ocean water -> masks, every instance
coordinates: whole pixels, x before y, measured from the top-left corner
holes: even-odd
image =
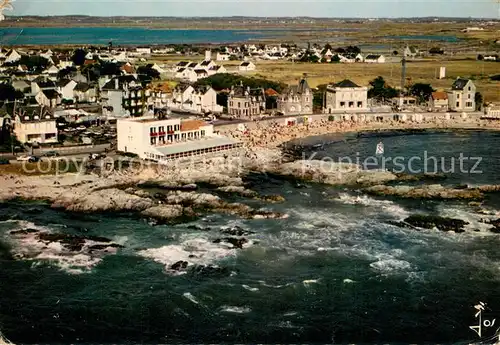
[[[0,204],[0,330],[14,343],[148,343],[320,343],[463,344],[478,337],[468,327],[475,324],[473,305],[481,301],[500,316],[500,235],[489,233],[466,202],[414,201],[364,196],[355,190],[310,183],[298,189],[295,183],[268,175],[247,176],[248,187],[264,194],[282,194],[286,199],[285,203],[272,205],[243,199],[238,201],[289,214],[289,218],[276,220],[243,220],[233,216],[208,214],[187,224],[152,226],[144,220],[125,214],[97,214],[80,216],[50,209],[45,203],[19,201]],[[399,154],[410,157],[424,151],[451,156],[464,152],[485,156],[484,173],[479,177],[463,174],[450,174],[451,183],[498,183],[499,162],[496,150],[500,139],[499,134],[487,132],[456,132],[386,137],[352,137],[316,148],[322,156],[371,155],[380,139],[384,142],[386,154]],[[19,244],[9,234],[9,230],[31,228],[60,233],[105,236],[125,246],[116,253],[96,260],[61,254],[56,247],[38,248],[28,241]],[[387,224],[421,212],[470,220],[473,231],[460,234],[402,228]],[[224,229],[235,226],[255,232],[245,237],[251,242],[242,249],[231,250],[214,243]],[[184,259],[198,265],[216,265],[227,270],[222,274],[174,274],[167,269],[171,264]],[[499,197],[491,195],[482,206],[493,212],[500,211]],[[33,259],[15,260],[13,254],[34,251]]]
[[[437,35],[400,35],[398,36],[388,36],[385,38],[400,40],[409,40],[430,41],[453,42],[459,42],[461,39],[455,36]]]
[[[268,37],[277,37],[287,35],[293,32],[300,32],[300,29],[294,30],[268,29],[259,31],[251,30],[186,30],[164,29],[154,29],[130,27],[120,27],[116,28],[108,27],[75,27],[53,28],[33,28],[0,28],[0,44],[7,45],[47,45],[70,44],[85,44],[106,45],[111,41],[115,45],[157,45],[161,44],[230,43],[257,40]],[[302,31],[322,31],[343,32],[352,30],[341,28],[332,28],[323,30],[308,29]]]

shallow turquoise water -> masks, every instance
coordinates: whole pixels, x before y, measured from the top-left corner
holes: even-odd
[[[41,203],[14,202],[0,205],[0,301],[0,329],[11,340],[18,343],[221,343],[461,343],[476,337],[468,327],[474,324],[473,305],[480,301],[487,302],[493,313],[500,310],[499,279],[500,237],[481,228],[479,218],[465,202],[407,201],[366,197],[353,190],[312,184],[300,189],[290,182],[267,176],[255,175],[248,178],[252,189],[268,194],[281,193],[287,200],[282,204],[268,205],[254,201],[241,201],[289,214],[289,218],[280,220],[246,220],[220,215],[207,215],[189,224],[151,226],[146,221],[127,215],[95,215],[79,216],[53,210]],[[54,257],[50,260],[13,260],[11,256],[22,249],[8,234],[9,230],[36,226],[54,232],[105,236],[126,246],[114,254],[93,265],[83,259],[73,268],[66,257]],[[458,149],[485,156],[485,173],[479,177],[460,174],[450,176],[450,182],[498,183],[498,158],[495,151],[499,138],[495,133],[464,132],[417,135],[383,138],[387,153],[418,154],[425,149],[452,155]],[[417,231],[386,224],[418,212],[469,219],[472,228],[487,231],[483,233],[450,234],[433,231]],[[370,137],[350,140],[323,147],[321,155],[371,154],[380,138]],[[243,250],[227,250],[211,242],[220,237],[222,228],[235,225],[256,232],[246,237],[254,243]],[[198,257],[187,259],[196,263],[217,265],[227,269],[225,273],[212,275],[193,274],[173,275],[166,270],[167,266],[193,253]],[[497,211],[498,198],[493,195],[486,200],[485,207]],[[189,226],[199,224],[200,230]]]

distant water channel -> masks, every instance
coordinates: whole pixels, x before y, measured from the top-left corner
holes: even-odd
[[[287,29],[245,30],[187,30],[165,29],[154,29],[131,27],[113,27],[36,28],[0,28],[0,44],[7,45],[31,45],[88,44],[104,45],[111,41],[117,45],[138,45],[196,43],[233,43],[272,37],[279,37],[301,32],[321,31],[342,32],[355,31],[355,29],[334,28],[328,29],[297,29],[293,30]]]

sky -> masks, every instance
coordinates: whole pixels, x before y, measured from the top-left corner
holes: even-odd
[[[14,11],[5,11],[5,15],[69,15],[74,14],[100,16],[179,16],[183,17],[196,16],[204,17],[219,16],[255,16],[262,17],[299,16],[322,17],[362,17],[366,18],[389,17],[418,17],[431,16],[499,18],[498,0],[392,0],[354,0],[350,1],[342,0],[277,0],[271,1],[255,0],[134,0],[16,0],[13,3]]]

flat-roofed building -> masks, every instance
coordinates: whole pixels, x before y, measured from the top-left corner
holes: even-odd
[[[212,125],[200,120],[189,120],[141,117],[143,118],[131,118],[119,119],[117,122],[117,147],[118,151],[136,154],[141,158],[159,161],[208,153],[229,150],[239,146],[239,143],[231,139],[220,136],[214,134],[214,130]]]

